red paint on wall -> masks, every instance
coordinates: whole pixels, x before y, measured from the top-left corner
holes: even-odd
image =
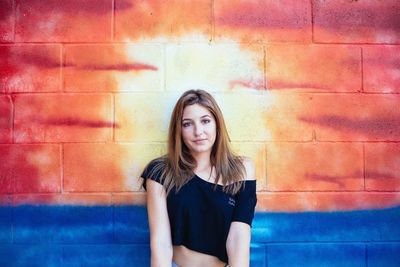
[[[52,68],[60,68],[60,58],[54,56],[56,55],[48,53],[44,53],[41,51],[36,51],[33,49],[28,50],[26,49],[22,49],[18,50],[11,46],[3,46],[0,50],[0,58],[5,59],[0,65],[1,71],[5,70],[9,68],[17,68],[18,66],[23,69],[30,66],[34,66],[38,68],[45,68],[43,69]],[[25,65],[27,66],[21,66],[21,64]]]
[[[0,48],[0,91],[11,92],[42,92],[50,91],[52,92],[60,90],[60,83],[61,51],[61,47],[57,45],[2,45]]]
[[[397,177],[392,174],[388,173],[368,171],[367,173],[366,171],[365,177],[366,179],[379,180],[393,179],[397,179],[400,177]]]
[[[364,186],[363,163],[363,149],[362,144],[352,143],[316,143],[284,142],[278,142],[267,145],[267,189],[274,191],[341,191],[362,190]]]
[[[332,115],[320,115],[315,118],[299,117],[299,120],[306,122],[315,124],[331,128],[337,131],[352,132],[356,132],[367,135],[378,135],[384,138],[391,136],[395,133],[400,133],[400,117],[390,117],[388,118],[382,117],[353,119],[342,116]]]
[[[229,82],[229,87],[230,89],[234,89],[236,87],[242,87],[251,89],[264,90],[265,90],[264,81],[262,80],[255,80],[257,81],[249,80],[233,80]]]
[[[297,118],[313,127],[317,140],[342,141],[395,141],[400,140],[400,110],[397,108],[400,102],[399,96],[395,94],[366,94],[355,93],[351,94],[314,94],[313,99],[311,104],[314,111],[312,115],[306,116],[298,115]]]
[[[306,83],[298,83],[281,80],[267,80],[267,86],[266,86],[268,90],[274,90],[299,89],[303,91],[328,91],[332,90],[331,88],[324,86],[320,84]]]
[[[281,1],[269,0],[250,1],[242,0],[235,1],[225,0],[214,1],[215,32],[216,38],[238,38],[244,42],[257,41],[304,41],[311,40],[311,7],[308,0],[289,0],[285,1],[284,8]]]
[[[68,67],[71,66],[76,67],[79,69],[87,70],[116,71],[120,71],[124,72],[129,71],[157,71],[158,69],[157,67],[149,64],[139,63],[119,63],[121,64],[105,65],[96,64],[90,65],[84,65],[74,66],[70,64]]]
[[[396,191],[400,190],[400,143],[366,143],[365,146],[365,157],[366,187],[368,190],[391,191]]]
[[[104,8],[105,3],[111,3],[111,0],[87,0],[83,1],[79,0],[70,0],[66,1],[62,0],[45,0],[47,1],[35,0],[24,1],[22,0],[16,0],[16,5],[18,9],[25,8],[25,7],[35,11],[37,16],[43,15],[44,16],[50,14],[55,15],[53,14],[61,13],[67,15],[73,15],[73,16],[81,14],[83,15],[87,14],[88,15],[92,14],[97,15],[103,15],[107,14],[111,10]]]
[[[12,105],[10,97],[6,96],[0,96],[0,143],[11,143],[12,141]]]
[[[215,23],[218,25],[228,25],[235,28],[247,27],[256,29],[261,28],[297,29],[304,28],[310,25],[305,6],[305,2],[297,0],[285,1],[286,8],[282,8],[282,5],[273,0],[273,1],[265,0],[261,1],[217,1],[218,9]]]
[[[321,181],[329,183],[336,185],[336,188],[340,188],[345,189],[346,185],[344,180],[349,179],[357,179],[363,176],[363,174],[361,173],[357,173],[357,172],[350,175],[344,175],[340,176],[334,175],[330,175],[314,173],[305,173],[304,178],[317,181]]]
[[[365,46],[363,49],[364,90],[368,92],[395,93],[400,93],[400,46],[392,46],[382,45],[380,46]]]
[[[85,120],[80,118],[66,117],[62,117],[64,118],[44,119],[39,119],[33,120],[36,122],[40,124],[56,126],[62,126],[77,127],[98,128],[119,128],[119,125],[116,124],[112,122],[103,121],[95,120]]]
[[[24,95],[14,95],[15,111],[15,121],[14,134],[16,142],[60,142],[83,141],[89,142],[102,141],[109,141],[112,136],[112,129],[109,129],[113,126],[112,119],[112,98],[110,94],[29,94]]]
[[[14,33],[14,12],[13,1],[11,0],[4,0],[0,1],[0,43],[1,41],[8,42],[12,42],[14,37],[13,35]]]
[[[397,0],[387,0],[383,1],[377,0],[364,0],[360,1],[338,0],[313,0],[314,28],[314,39],[318,42],[365,43],[398,43],[400,40],[400,21],[399,17],[400,11],[400,2]]]
[[[111,37],[112,0],[90,0],[86,1],[74,0],[70,1],[56,0],[50,0],[44,1],[38,0],[26,1],[16,0],[16,18],[15,37],[17,41],[36,41],[40,42],[53,41],[67,42],[92,41],[109,41]]]
[[[314,25],[332,30],[342,31],[348,29],[357,29],[367,28],[371,30],[379,29],[399,31],[400,29],[400,21],[399,17],[400,11],[400,5],[398,1],[388,0],[383,1],[371,0],[353,1],[339,0],[314,0],[315,12],[316,15]]]
[[[60,192],[61,184],[61,157],[59,145],[14,145],[0,145],[0,153],[1,157],[0,166],[0,193],[27,193],[50,192]]]

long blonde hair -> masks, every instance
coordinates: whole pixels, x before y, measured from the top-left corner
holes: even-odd
[[[161,180],[168,195],[174,186],[177,191],[194,176],[193,170],[196,166],[196,162],[186,145],[184,144],[181,133],[183,112],[186,106],[198,104],[205,108],[214,116],[216,123],[216,139],[212,149],[210,157],[211,165],[215,167],[216,175],[214,190],[221,179],[223,186],[223,191],[232,194],[238,193],[243,183],[245,174],[245,168],[243,164],[243,158],[234,154],[230,147],[230,140],[222,113],[215,100],[208,92],[200,89],[185,91],[177,102],[173,110],[169,126],[168,141],[168,149],[167,154],[150,162],[154,167],[150,175],[157,173],[161,174]]]

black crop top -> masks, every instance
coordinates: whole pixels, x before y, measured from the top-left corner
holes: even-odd
[[[219,184],[214,192],[214,184],[206,181],[195,174],[189,182],[188,182],[176,193],[174,187],[167,197],[167,207],[171,229],[172,244],[177,246],[182,245],[192,250],[218,257],[222,261],[228,263],[228,258],[226,248],[226,242],[231,222],[236,221],[247,223],[251,226],[254,215],[254,211],[257,200],[256,195],[256,180],[246,180],[244,185],[236,195],[232,195],[222,191],[223,186]],[[150,178],[155,181],[161,183],[160,178],[160,172],[156,172],[152,177],[148,177],[156,163],[150,162],[146,169],[142,173],[141,177],[144,178],[143,186],[146,190],[146,179]]]

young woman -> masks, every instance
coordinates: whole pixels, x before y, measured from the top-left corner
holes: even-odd
[[[256,202],[256,183],[254,165],[250,159],[234,155],[229,146],[229,138],[221,111],[213,97],[204,90],[188,90],[181,96],[173,110],[169,127],[168,144],[168,151],[166,155],[151,161],[144,170],[141,176],[144,180],[143,185],[147,192],[147,204],[150,232],[151,266],[173,266],[190,267],[249,266],[250,250],[250,233]]]

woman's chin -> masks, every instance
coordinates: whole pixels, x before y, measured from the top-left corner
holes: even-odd
[[[202,153],[206,153],[211,151],[211,148],[205,147],[195,147],[197,148],[193,148],[192,147],[191,152],[197,154]]]

